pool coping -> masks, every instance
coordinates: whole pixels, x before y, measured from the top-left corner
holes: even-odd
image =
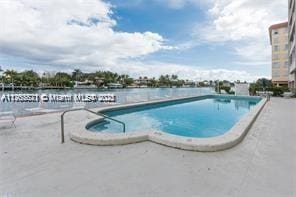
[[[84,144],[103,146],[112,145],[123,145],[141,142],[145,141],[149,141],[175,148],[186,150],[206,152],[220,151],[231,148],[241,142],[247,133],[267,102],[267,98],[262,98],[262,100],[247,113],[228,131],[222,135],[214,137],[204,138],[199,138],[178,136],[160,131],[148,131],[128,133],[108,133],[92,132],[87,130],[86,126],[103,118],[93,118],[92,120],[88,119],[75,124],[75,125],[70,132],[70,137],[73,141]],[[203,96],[185,97],[174,99],[168,99],[146,102],[103,107],[94,111],[100,112],[108,110],[121,109],[149,105],[159,103],[189,99],[201,99],[217,97],[238,98],[243,98],[243,96],[213,95],[201,95]],[[246,97],[249,98],[257,98],[255,97]]]

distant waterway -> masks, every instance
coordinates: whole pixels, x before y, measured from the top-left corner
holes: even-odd
[[[48,94],[72,95],[79,94],[96,94],[100,95],[105,94],[111,94],[115,95],[116,99],[116,104],[122,104],[140,102],[160,99],[171,98],[175,98],[189,96],[194,96],[208,94],[213,94],[215,93],[213,88],[129,88],[125,89],[68,89],[56,90],[58,89],[50,90],[41,90],[3,91],[5,92],[0,91],[1,98],[3,94]],[[43,103],[35,102],[4,102],[6,103],[0,102],[0,112],[12,111],[19,116],[29,115],[39,113],[37,109],[54,110],[58,110],[60,111],[77,107],[83,107],[92,108],[107,105],[106,103],[96,102],[83,102],[79,103],[67,102],[47,102]]]

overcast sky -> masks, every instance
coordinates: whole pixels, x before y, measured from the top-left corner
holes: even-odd
[[[287,0],[123,0],[62,0],[0,0],[0,64],[3,69],[33,69],[39,71],[59,71],[63,70],[69,72],[74,68],[78,68],[85,72],[97,70],[109,70],[115,72],[128,74],[135,77],[140,76],[158,76],[162,74],[177,74],[182,78],[188,78],[196,80],[211,79],[246,80],[251,81],[263,76],[270,77],[270,60],[271,52],[268,35],[268,28],[271,24],[287,21]]]

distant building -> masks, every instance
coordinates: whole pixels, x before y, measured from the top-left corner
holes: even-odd
[[[108,88],[113,89],[123,88],[123,85],[119,83],[109,83],[107,84]]]
[[[249,84],[247,83],[235,83],[235,89],[234,89],[236,97],[237,96],[249,96]]]
[[[289,88],[294,92],[296,92],[296,58],[295,39],[295,24],[296,20],[295,13],[296,15],[295,9],[296,3],[295,5],[295,0],[289,0],[288,2],[289,10],[289,14],[288,21],[289,19],[288,27],[289,53]]]
[[[139,78],[134,80],[134,84],[138,87],[148,87],[148,85],[150,85],[152,80],[154,79],[150,79],[146,77],[139,77]]]
[[[185,80],[183,87],[196,87],[197,86],[197,82],[196,82],[192,80]]]
[[[231,82],[223,80],[225,81],[221,82],[223,83],[222,86],[227,87],[231,87]]]
[[[275,24],[269,27],[270,42],[272,46],[272,81],[274,85],[279,86],[288,86],[289,73],[288,50],[289,49],[288,42],[288,22],[284,22],[284,23]]]
[[[90,82],[91,81],[86,80],[83,82],[75,81],[74,88],[77,89],[95,89],[98,87]]]

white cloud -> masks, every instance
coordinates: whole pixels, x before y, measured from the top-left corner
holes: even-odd
[[[245,61],[241,62],[242,61],[235,61],[237,62],[233,62],[238,65],[251,66],[256,66],[260,65],[258,66],[265,65],[266,65],[270,63],[271,62],[260,61],[256,61],[258,62],[254,61],[249,62]]]
[[[129,61],[121,62],[121,65],[115,63],[111,66],[119,72],[123,72],[135,77],[144,76],[153,77],[157,77],[161,75],[170,74],[168,75],[177,74],[181,79],[202,80],[227,80],[234,81],[238,80],[251,82],[261,77],[267,77],[265,76],[258,76],[250,74],[244,71],[238,70],[216,69],[204,69],[200,67],[194,67],[189,65],[169,63],[165,62],[158,62],[153,61],[149,62]],[[107,69],[109,68],[104,68]]]
[[[233,41],[250,38],[256,38],[261,37],[267,35],[268,27],[274,23],[281,22],[287,19],[287,0],[255,0],[216,0],[213,4],[211,9],[208,12],[212,18],[211,22],[208,33],[205,38],[216,41]]]
[[[171,47],[165,45],[162,36],[156,33],[148,32],[141,33],[137,32],[131,33],[115,31],[114,28],[116,21],[112,19],[112,6],[109,4],[100,0],[66,0],[62,1],[58,0],[45,1],[27,0],[2,0],[0,3],[0,15],[2,26],[0,33],[0,52],[5,55],[16,56],[22,57],[30,61],[41,62],[47,64],[58,64],[65,65],[69,64],[92,65],[109,64],[120,59],[134,58],[146,55],[164,49],[171,49]]]
[[[181,9],[187,6],[201,6],[207,10],[208,20],[202,23],[198,21],[196,26],[193,31],[193,40],[185,44],[184,50],[195,46],[198,44],[214,44],[212,45],[226,44],[233,47],[234,52],[241,58],[241,61],[267,62],[270,58],[270,50],[268,34],[268,27],[273,24],[285,21],[287,20],[287,8],[288,0],[208,0],[154,0],[164,4],[173,9]]]
[[[196,35],[201,36],[200,40],[216,44],[221,42],[232,43],[235,51],[243,60],[252,61],[268,61],[270,58],[270,50],[268,34],[268,27],[273,24],[287,20],[287,0],[217,0],[210,3],[211,7],[208,12],[209,14],[210,22],[202,25],[199,24],[195,32]]]
[[[133,76],[145,75],[152,76],[157,76],[161,74],[178,74],[181,78],[200,79],[215,79],[244,80],[251,81],[260,76],[253,76],[244,71],[220,69],[211,69],[207,70],[186,65],[173,64],[164,62],[142,62],[135,59],[163,50],[175,49],[175,47],[167,46],[164,38],[160,34],[149,32],[123,32],[115,30],[116,22],[112,17],[112,5],[101,0],[53,0],[49,1],[27,0],[0,0],[0,7],[1,28],[0,35],[0,56],[8,56],[21,58],[28,62],[43,65],[46,70],[50,66],[56,69],[60,64],[65,71],[79,66],[83,70],[111,70],[116,72],[127,73]],[[270,24],[286,19],[286,0],[175,0],[153,0],[168,4],[169,8],[179,9],[192,4],[198,6],[202,5],[209,9],[208,13],[210,21],[197,31],[202,40],[210,43],[231,42],[234,46],[235,52],[248,61],[266,62],[269,56],[267,29]],[[193,44],[189,42],[179,46],[179,48],[189,48]],[[35,69],[42,70],[42,66]]]

